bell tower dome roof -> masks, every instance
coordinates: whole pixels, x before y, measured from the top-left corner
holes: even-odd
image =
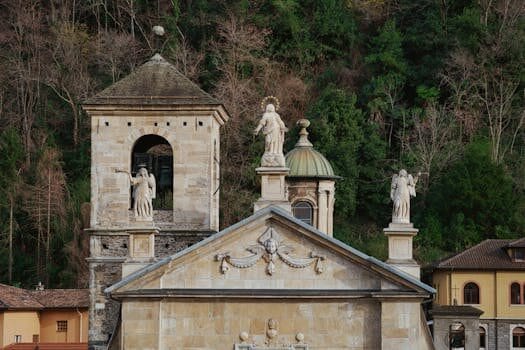
[[[329,161],[319,152],[314,149],[312,144],[308,139],[308,134],[307,129],[310,123],[307,119],[301,119],[296,123],[302,128],[299,134],[300,136],[298,141],[293,149],[287,153],[285,157],[286,161],[286,166],[290,169],[288,177],[307,178],[313,178],[336,179],[341,178],[335,174]]]

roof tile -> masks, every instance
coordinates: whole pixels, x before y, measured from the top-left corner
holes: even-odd
[[[437,262],[433,267],[437,269],[479,269],[494,270],[498,269],[509,270],[525,270],[525,262],[513,261],[506,252],[506,247],[520,247],[524,246],[524,239],[513,240],[505,239],[489,239],[483,241],[476,245],[462,252]]]
[[[31,291],[34,298],[46,308],[87,308],[89,305],[89,289],[46,289],[44,290],[39,290]]]
[[[84,102],[85,105],[221,105],[221,103],[200,88],[181,73],[170,63],[157,53],[151,59],[127,76]]]
[[[33,290],[28,290],[7,285],[0,284],[0,309],[24,309],[39,310],[47,308],[87,308],[89,305],[89,290],[85,289],[61,289]]]

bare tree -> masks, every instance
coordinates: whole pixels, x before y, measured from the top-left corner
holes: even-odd
[[[425,110],[423,116],[413,116],[414,127],[409,141],[407,145],[410,152],[415,156],[422,168],[421,170],[427,174],[429,178],[438,174],[457,157],[460,155],[461,144],[456,136],[457,128],[457,124],[452,112],[448,111],[445,107],[439,107],[436,105],[430,105]]]
[[[205,56],[204,52],[194,50],[183,35],[178,44],[170,46],[167,53],[167,57],[173,59],[177,68],[178,68],[180,72],[193,81],[197,81],[199,73],[200,73],[202,68],[201,66],[204,61]]]
[[[482,125],[488,129],[491,146],[491,159],[497,163],[502,163],[506,155],[513,152],[516,139],[522,129],[525,118],[525,107],[523,107],[523,92],[520,87],[522,83],[523,65],[518,54],[522,49],[523,41],[523,32],[519,26],[525,15],[525,2],[517,0],[484,0],[479,3],[484,14],[480,21],[484,27],[484,41],[475,54],[459,49],[452,54],[448,62],[442,81],[453,92],[451,100],[455,114],[468,133],[472,133]]]
[[[65,216],[66,210],[66,179],[60,163],[60,154],[55,148],[46,148],[38,161],[35,174],[36,180],[35,185],[28,185],[25,194],[25,207],[33,222],[33,226],[37,229],[38,234],[37,239],[37,270],[40,279],[45,277],[46,284],[49,284],[49,273],[48,269],[51,263],[51,259],[52,221],[55,220],[62,222]],[[41,255],[42,249],[44,252],[44,260],[45,264],[43,264]]]
[[[129,34],[111,30],[100,33],[98,37],[98,47],[94,54],[94,55],[99,66],[100,66],[110,74],[113,82],[117,81],[123,74],[133,69],[139,62],[141,55],[141,48],[138,42]]]
[[[81,26],[77,26],[72,23],[63,21],[56,24],[53,31],[53,38],[48,42],[51,63],[46,66],[45,75],[45,82],[59,98],[66,102],[70,109],[73,119],[72,137],[74,145],[78,145],[81,119],[82,113],[79,106],[80,102],[90,94],[94,86],[94,82],[88,70],[90,55],[92,47],[90,37],[86,30]]]
[[[43,29],[44,23],[43,16],[36,1],[17,1],[6,7],[8,14],[7,20],[9,25],[8,33],[4,39],[6,48],[5,56],[9,63],[6,83],[16,102],[9,111],[6,111],[19,127],[22,133],[27,165],[31,163],[32,139],[32,132],[37,113],[37,109],[41,94],[40,86],[42,78],[43,60],[42,56],[43,40]]]

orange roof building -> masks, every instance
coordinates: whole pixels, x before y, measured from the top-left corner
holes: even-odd
[[[6,285],[0,284],[0,349],[34,349],[37,343],[40,349],[60,349],[59,344],[68,343],[67,349],[87,349],[88,310],[89,300],[89,291],[85,289],[63,289],[27,290]]]

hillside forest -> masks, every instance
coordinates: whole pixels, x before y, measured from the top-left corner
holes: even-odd
[[[331,162],[336,173],[344,178],[337,182],[335,237],[382,260],[387,256],[386,240],[381,230],[390,222],[391,206],[389,195],[391,178],[400,168],[422,173],[412,205],[412,220],[420,232],[415,241],[415,257],[424,265],[488,238],[522,237],[525,233],[525,1],[519,0],[85,0],[0,0],[0,281],[30,288],[40,281],[49,287],[82,287],[87,285],[87,238],[90,164],[89,121],[80,103],[126,75],[158,51],[188,77],[222,102],[232,116],[221,132],[221,227],[226,227],[249,215],[260,190],[255,171],[264,149],[263,140],[252,135],[261,112],[260,101],[270,94],[280,99],[280,114],[290,130],[284,149],[291,150],[297,139],[296,120],[307,117],[310,121],[310,140]],[[154,25],[162,25],[167,33],[161,40],[151,32]]]

